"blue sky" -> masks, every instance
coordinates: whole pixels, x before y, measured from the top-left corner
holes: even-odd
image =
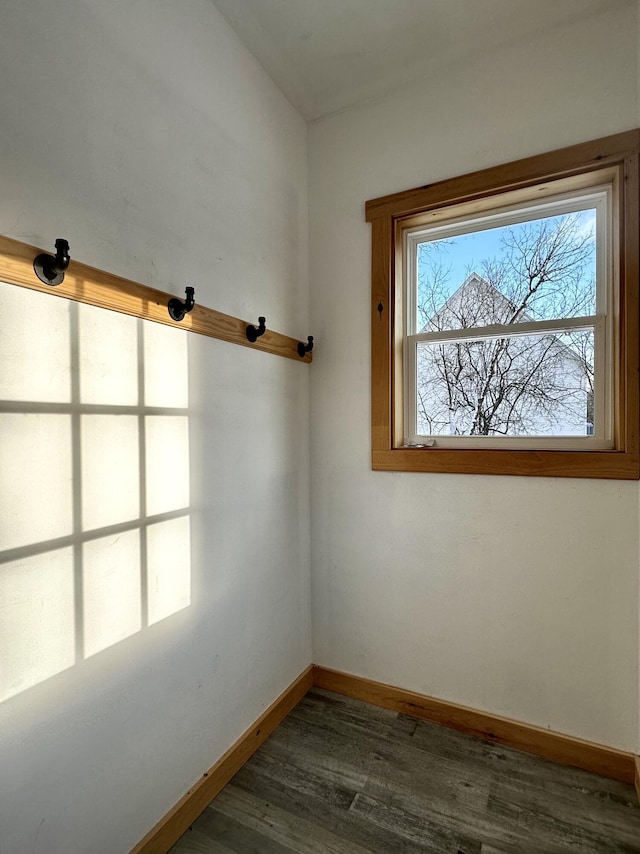
[[[482,273],[482,260],[498,257],[502,254],[501,240],[507,228],[515,230],[524,226],[516,224],[508,227],[504,226],[462,235],[452,238],[448,238],[446,244],[441,240],[430,242],[432,246],[439,246],[441,254],[440,260],[445,268],[450,268],[450,273],[448,281],[449,293],[453,293],[471,271]],[[591,209],[579,212],[581,223],[584,229],[595,233],[595,210]]]

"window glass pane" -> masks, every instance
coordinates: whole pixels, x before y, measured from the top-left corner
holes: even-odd
[[[457,343],[418,343],[417,348],[417,434],[425,436],[583,436],[593,434],[594,412],[594,331],[571,332],[464,341]]]
[[[416,333],[582,316],[595,315],[596,269],[596,208],[567,214],[545,217],[531,221],[422,242],[416,246],[417,280]]]

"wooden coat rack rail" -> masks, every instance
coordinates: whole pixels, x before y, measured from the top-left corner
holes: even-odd
[[[72,260],[61,283],[53,286],[42,283],[34,271],[34,259],[44,250],[0,235],[0,280],[5,282],[182,329],[306,363],[312,362],[311,352],[299,353],[300,340],[268,329],[252,343],[247,338],[246,330],[252,321],[246,321],[197,304],[179,323],[170,318],[167,306],[173,295],[96,269]]]

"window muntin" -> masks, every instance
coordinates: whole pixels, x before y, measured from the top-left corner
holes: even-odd
[[[612,388],[615,381],[612,324],[616,299],[612,260],[612,186],[608,184],[547,197],[542,202],[514,205],[478,215],[404,229],[403,249],[404,325],[403,348],[404,444],[449,447],[510,447],[605,450],[614,447]]]

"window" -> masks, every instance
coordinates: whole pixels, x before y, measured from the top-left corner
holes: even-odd
[[[456,447],[482,446],[560,448],[612,448],[611,388],[613,379],[610,347],[616,290],[610,268],[611,183],[589,190],[540,202],[430,227],[404,230],[402,277],[404,292],[404,368],[405,444]]]
[[[638,133],[634,131],[368,202],[367,217],[373,226],[372,285],[372,461],[373,469],[622,478],[638,478]]]

